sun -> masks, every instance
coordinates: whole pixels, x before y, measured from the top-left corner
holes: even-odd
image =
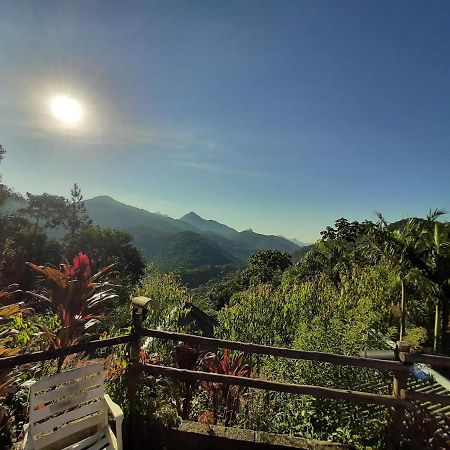
[[[81,121],[83,114],[82,108],[80,103],[76,100],[68,96],[64,95],[58,95],[53,98],[50,105],[51,111],[55,118],[67,125],[75,125]]]

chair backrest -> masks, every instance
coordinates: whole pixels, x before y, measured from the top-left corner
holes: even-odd
[[[36,449],[47,447],[60,440],[88,429],[92,429],[93,433],[107,425],[107,415],[104,397],[104,370],[102,364],[93,364],[85,367],[68,371],[37,381],[30,389],[29,435],[28,439],[32,439],[32,447]]]

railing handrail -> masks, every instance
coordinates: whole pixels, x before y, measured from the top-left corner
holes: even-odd
[[[450,357],[445,356],[399,352],[400,361],[393,361],[362,357],[341,355],[332,353],[301,350],[250,343],[205,337],[183,333],[166,331],[154,329],[141,328],[138,333],[142,336],[153,337],[166,340],[181,341],[210,348],[225,348],[254,354],[258,354],[329,363],[397,372],[408,371],[408,364],[417,363],[424,363],[439,367],[450,367]],[[133,335],[129,334],[81,343],[67,347],[0,358],[0,369],[6,369],[30,363],[49,360],[85,351],[92,351],[99,348],[129,343],[133,339]]]
[[[22,354],[14,356],[0,358],[0,369],[8,369],[26,364],[51,360],[72,354],[83,352],[89,352],[100,348],[109,347],[116,345],[125,344],[131,342],[133,335],[122,335],[115,337],[97,340],[95,340],[61,348]]]
[[[182,341],[187,343],[201,345],[207,348],[223,348],[241,351],[254,354],[258,354],[302,360],[307,360],[319,362],[326,362],[341,365],[346,365],[396,372],[406,372],[410,370],[406,365],[399,361],[394,361],[384,360],[354,356],[349,356],[323,352],[301,350],[279,347],[268,346],[259,344],[247,343],[193,335],[183,333],[141,328],[140,333],[144,336],[176,341]]]
[[[322,387],[313,385],[303,385],[265,380],[255,378],[221,374],[169,367],[159,365],[139,364],[138,369],[155,376],[161,375],[170,377],[189,382],[198,381],[235,385],[257,389],[302,395],[307,395],[319,398],[326,398],[356,402],[367,404],[368,403],[381,405],[389,407],[398,406],[407,406],[409,402],[391,395],[385,395],[362,392]]]
[[[408,364],[416,363],[420,363],[429,364],[438,367],[443,367],[450,368],[450,358],[444,356],[424,354],[414,353],[408,353],[400,352],[399,355],[400,361],[403,363],[410,363]]]

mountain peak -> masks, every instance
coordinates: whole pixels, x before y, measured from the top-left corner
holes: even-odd
[[[192,211],[180,218],[180,220],[189,219],[199,219],[204,220],[204,219],[193,211]]]
[[[210,233],[214,233],[220,236],[228,237],[237,233],[234,229],[216,221],[212,220],[208,220],[203,218],[194,212],[192,211],[179,219],[180,221],[188,223],[195,227],[200,231]]]
[[[87,200],[92,201],[104,201],[112,203],[119,203],[119,202],[110,196],[106,195],[99,195],[101,196],[96,196],[90,199]]]

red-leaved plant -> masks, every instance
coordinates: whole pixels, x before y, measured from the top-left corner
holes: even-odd
[[[107,278],[111,273],[114,264],[105,267],[93,275],[89,257],[81,252],[73,260],[72,265],[66,261],[57,268],[46,266],[39,266],[33,263],[27,263],[32,269],[44,276],[47,291],[46,295],[28,291],[34,297],[50,303],[61,321],[61,327],[55,334],[45,327],[39,326],[42,332],[48,339],[53,349],[74,345],[91,336],[92,327],[105,317],[103,314],[106,302],[118,297],[114,289],[114,285],[109,282]],[[59,371],[65,358],[61,358],[58,363]]]
[[[240,398],[245,389],[239,386],[220,383],[201,382],[200,386],[212,395],[215,421],[217,422],[218,417],[222,412],[224,424],[226,427],[232,422],[238,410]],[[211,354],[202,359],[201,364],[204,368],[211,372],[219,374],[236,376],[241,377],[249,377],[251,373],[251,366],[245,362],[245,354],[240,354],[230,358],[229,350],[225,349],[221,358],[218,358],[216,354]]]

